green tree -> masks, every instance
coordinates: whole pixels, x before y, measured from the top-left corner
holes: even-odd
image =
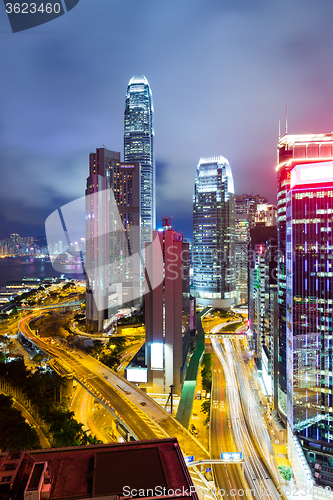
[[[286,466],[280,465],[278,468],[279,472],[283,479],[284,479],[287,481],[289,481],[292,477],[292,473],[291,468],[290,466]]]
[[[206,400],[202,403],[201,407],[201,411],[204,413],[210,414],[210,410],[211,402],[210,400]]]
[[[211,391],[212,375],[212,355],[209,353],[205,353],[203,356],[201,364],[202,370],[201,368],[202,384],[203,389],[209,392]]]
[[[13,407],[13,401],[11,397],[0,395],[0,450],[5,451],[8,449],[33,449],[40,448],[40,442],[36,430],[26,423],[25,418],[21,415],[20,411]]]

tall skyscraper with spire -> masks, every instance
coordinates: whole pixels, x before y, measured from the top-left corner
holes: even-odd
[[[124,158],[125,162],[139,162],[141,170],[140,176],[141,190],[141,254],[144,258],[144,254],[145,242],[152,242],[152,232],[155,228],[156,222],[155,183],[155,166],[154,143],[154,114],[152,94],[148,81],[144,75],[132,77],[128,84],[125,103],[124,124]]]

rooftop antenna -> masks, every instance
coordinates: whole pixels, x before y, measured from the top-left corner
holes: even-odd
[[[281,122],[279,119],[279,139],[280,141],[281,133]]]
[[[287,108],[287,104],[285,107],[285,133],[287,136],[288,132],[288,121]]]

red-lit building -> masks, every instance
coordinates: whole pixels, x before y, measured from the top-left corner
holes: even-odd
[[[332,334],[333,306],[333,237],[332,233],[333,195],[333,134],[287,135],[281,138],[278,145],[278,241],[279,257],[278,280],[279,340],[279,409],[287,415],[288,451],[298,484],[302,483],[302,467],[297,467],[295,442],[298,436],[317,483],[333,487],[333,428],[332,421],[333,399],[333,357]]]
[[[154,393],[169,393],[170,385],[174,385],[174,393],[180,395],[189,352],[191,327],[190,322],[190,295],[189,278],[190,256],[189,243],[183,241],[183,234],[174,230],[171,226],[171,218],[163,218],[163,231],[153,231],[153,245],[146,245],[146,283],[145,306],[146,334],[146,360],[148,371],[148,388]]]

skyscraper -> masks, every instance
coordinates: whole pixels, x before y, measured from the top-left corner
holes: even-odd
[[[141,244],[142,256],[144,257],[145,242],[152,242],[152,232],[155,228],[156,222],[155,189],[155,165],[154,142],[154,114],[152,94],[149,84],[145,76],[132,76],[128,84],[125,102],[124,125],[124,162],[132,162],[136,161],[140,163],[141,169],[140,179],[141,185]]]
[[[237,303],[245,303],[248,299],[248,249],[250,241],[250,231],[254,224],[256,211],[259,204],[267,203],[267,198],[256,195],[241,194],[243,195],[235,195],[235,257],[236,279]]]
[[[280,139],[278,146],[279,157],[278,172],[278,223],[279,263],[278,277],[279,309],[279,359],[280,407],[287,415],[288,450],[292,463],[296,455],[294,444],[297,434],[317,483],[333,486],[333,428],[332,421],[333,401],[332,330],[333,290],[332,253],[333,249],[332,230],[333,196],[333,134],[285,136]],[[294,468],[297,480],[302,468]],[[281,396],[285,390],[286,397]]]
[[[235,235],[234,202],[234,184],[230,164],[223,156],[208,158],[201,158],[197,167],[193,203],[193,215],[194,219],[193,232],[193,284],[197,303],[203,305],[211,305],[218,308],[230,308],[235,302]]]
[[[276,388],[273,383],[273,375],[275,375],[274,381],[278,379],[274,370],[274,357],[277,349],[274,345],[275,324],[274,319],[276,315],[276,307],[275,303],[276,299],[277,283],[276,277],[277,257],[277,227],[260,224],[252,228],[250,232],[250,246],[248,254],[249,276],[249,297],[248,301],[249,321],[249,330],[253,337],[252,347],[254,348],[255,357],[257,368],[261,372],[267,393],[272,395],[272,389]]]
[[[287,326],[286,319],[287,315],[286,304],[286,205],[287,193],[290,188],[290,172],[297,164],[308,164],[326,161],[333,158],[333,134],[308,134],[304,135],[286,135],[281,138],[278,144],[278,162],[277,169],[278,191],[277,201],[278,209],[278,216],[277,220],[278,228],[278,250],[279,254],[278,271],[278,297],[279,343],[279,407],[286,415],[287,407],[287,402],[286,398],[287,390],[286,360],[287,350],[287,345],[286,332]]]
[[[171,225],[171,218],[163,218],[163,231],[154,231],[153,235],[154,239],[153,244],[146,244],[146,270],[149,277],[146,281],[146,308],[145,312],[146,326],[146,359],[148,370],[148,386],[154,393],[169,393],[170,385],[174,385],[174,393],[180,395],[184,376],[187,365],[187,359],[190,343],[190,331],[191,327],[190,308],[189,269],[190,258],[189,243],[183,241],[183,234],[174,230]]]
[[[125,305],[133,305],[140,302],[140,187],[140,166],[138,162],[126,163],[120,162],[120,153],[110,151],[105,148],[98,148],[95,153],[91,153],[89,159],[89,175],[87,179],[86,200],[86,255],[87,289],[86,299],[87,317],[87,324],[97,331],[101,331],[109,326],[111,318],[118,310],[118,306]]]
[[[332,238],[333,190],[333,161],[312,164],[299,164],[291,170],[290,185],[287,196],[287,243],[286,266],[287,285],[286,292],[287,316],[287,416],[291,429],[302,432],[306,437],[322,441],[333,441],[333,428],[331,415],[333,406],[332,390],[333,378],[332,350],[333,266],[332,256],[333,244]]]

